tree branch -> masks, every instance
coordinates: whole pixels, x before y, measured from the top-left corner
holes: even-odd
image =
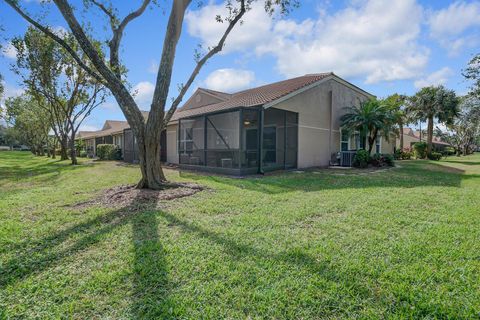
[[[71,47],[62,39],[54,33],[47,27],[43,26],[32,18],[19,7],[14,0],[5,0],[7,4],[11,7],[26,20],[31,24],[41,31],[47,35],[67,50],[67,51],[78,64],[93,77],[100,82],[104,82],[103,78],[85,64]]]
[[[239,13],[230,21],[228,26],[223,35],[216,46],[211,49],[203,58],[199,60],[196,66],[185,85],[182,88],[178,96],[173,102],[164,119],[164,125],[167,125],[177,108],[180,103],[196,77],[205,63],[213,56],[218,53],[222,51],[226,40],[228,36],[237,23],[239,22],[246,11],[245,2],[246,1],[242,0],[241,3],[241,7]]]
[[[148,6],[151,0],[144,0],[141,6],[136,10],[127,15],[120,23],[118,27],[115,27],[113,23],[112,26],[113,38],[109,41],[110,53],[110,65],[112,69],[118,78],[122,77],[121,76],[120,64],[119,55],[119,49],[122,37],[125,29],[128,24],[135,19],[141,16],[144,12]]]

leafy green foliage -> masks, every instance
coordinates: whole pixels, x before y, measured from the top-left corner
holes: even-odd
[[[375,153],[374,155],[370,157],[370,159],[369,163],[374,166],[377,167],[390,166],[394,166],[394,156],[389,154],[387,154]]]
[[[423,88],[414,95],[409,100],[408,112],[412,113],[417,120],[423,121],[427,121],[427,138],[428,142],[427,151],[431,152],[433,144],[431,142],[433,138],[433,127],[435,119],[440,123],[446,124],[447,126],[453,124],[454,120],[457,116],[459,112],[458,108],[460,101],[453,90],[446,89],[444,86],[431,86]]]
[[[365,135],[368,143],[368,154],[370,154],[372,150],[378,135],[381,133],[388,142],[390,138],[390,134],[394,131],[396,120],[393,110],[379,100],[372,99],[363,102],[358,106],[353,106],[345,108],[345,113],[340,120],[342,129],[351,132],[357,131]]]
[[[437,161],[441,159],[442,157],[442,153],[438,152],[432,152],[427,155],[428,159]]]
[[[425,142],[417,142],[413,144],[413,150],[415,158],[420,159],[425,159],[427,155],[427,143]]]
[[[398,149],[396,150],[394,155],[393,156],[395,160],[411,160],[414,155],[411,149],[409,148],[405,148],[402,150]]]
[[[480,98],[480,54],[477,54],[470,60],[467,67],[464,71],[463,74],[466,79],[472,82],[472,86],[470,88],[470,95],[471,95],[477,98]]]
[[[370,156],[367,150],[358,150],[355,155],[354,157],[353,164],[354,167],[365,168],[367,167],[370,161]]]
[[[98,156],[100,160],[120,160],[121,158],[121,150],[117,145],[111,144],[100,144],[96,147],[97,152],[97,156]]]

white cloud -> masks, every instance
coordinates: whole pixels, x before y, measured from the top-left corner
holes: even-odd
[[[330,15],[324,11],[320,12],[317,19],[307,19],[299,22],[287,19],[275,19],[274,21],[265,14],[261,6],[255,6],[245,17],[245,25],[237,27],[228,40],[227,51],[254,51],[258,56],[271,55],[276,59],[276,68],[282,75],[289,77],[309,73],[332,71],[343,77],[360,77],[369,83],[415,78],[421,75],[428,61],[430,51],[418,43],[423,13],[422,8],[413,0],[397,0],[393,1],[370,0],[366,1],[353,1],[350,6]],[[217,38],[225,26],[214,21],[215,14],[220,11],[221,5],[209,5],[197,11],[192,11],[187,14],[188,31],[192,35],[200,38],[205,45],[212,45],[212,39]]]
[[[265,12],[260,2],[253,3],[253,9],[248,12],[242,24],[237,25],[232,31],[225,42],[225,46],[222,52],[225,53],[235,51],[250,51],[252,47],[262,42],[267,40],[270,35],[269,33],[272,27],[272,20]],[[224,4],[212,4],[204,6],[198,10],[189,10],[186,14],[185,19],[187,23],[187,29],[189,34],[202,40],[202,44],[206,49],[216,45],[224,33],[228,25],[226,22],[221,23],[216,21],[216,15],[224,17],[228,14]]]
[[[151,82],[147,81],[143,81],[136,84],[133,88],[132,93],[134,96],[135,101],[139,104],[139,107],[143,107],[148,106],[151,104],[155,87]]]
[[[2,45],[2,55],[10,59],[16,59],[17,53],[17,51],[15,47],[9,42]]]
[[[218,69],[209,74],[203,83],[206,87],[206,88],[230,93],[241,90],[241,89],[245,89],[251,86],[255,79],[255,75],[254,72],[248,70],[234,69]]]
[[[480,2],[473,2],[467,3],[463,1],[456,1],[446,8],[437,11],[431,12],[428,21],[430,29],[430,35],[435,39],[453,55],[457,54],[463,47],[472,47],[477,46],[480,42],[480,38],[478,35],[478,30],[472,34],[468,35],[464,34],[467,30],[480,27]]]
[[[434,85],[435,86],[439,85],[443,85],[447,82],[449,77],[453,75],[454,73],[450,68],[446,67],[443,68],[438,70],[425,77],[415,81],[414,84],[417,89]]]

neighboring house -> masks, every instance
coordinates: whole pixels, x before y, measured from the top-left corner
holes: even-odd
[[[413,129],[409,128],[403,128],[403,140],[404,148],[411,148],[414,143],[424,141],[422,142],[427,142],[427,136],[424,131],[420,132],[419,130],[414,131]],[[440,151],[451,145],[443,140],[439,137],[433,136],[432,144],[434,149]],[[396,141],[396,148],[400,148],[400,138],[398,137]]]
[[[197,89],[181,108],[176,111],[162,136],[162,157],[167,163],[179,164],[181,168],[195,169],[230,174],[247,174],[282,169],[318,167],[329,166],[333,155],[342,151],[346,153],[363,147],[364,140],[358,134],[348,134],[340,130],[340,118],[345,112],[345,108],[375,97],[332,73],[322,73],[302,76],[230,94],[202,88]],[[107,121],[103,129],[95,132],[80,133],[80,137],[88,141],[90,153],[95,154],[95,145],[102,142],[114,141],[114,135],[123,136],[120,140],[125,160],[132,162],[136,159],[128,154],[135,149],[131,132],[125,121],[117,131],[114,127],[118,124]],[[391,143],[379,136],[373,152],[394,153],[394,138]]]

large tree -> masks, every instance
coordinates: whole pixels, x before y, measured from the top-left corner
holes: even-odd
[[[31,96],[38,100],[38,106],[44,106],[50,117],[51,126],[61,146],[61,160],[67,160],[67,151],[69,148],[72,164],[77,164],[76,154],[74,146],[76,133],[85,119],[104,99],[104,88],[102,84],[88,74],[72,57],[64,48],[40,31],[30,27],[22,38],[15,38],[12,42],[17,51],[17,62],[14,70],[22,77],[27,90]],[[89,63],[87,57],[83,53],[72,35],[63,33],[61,37],[85,64]]]
[[[60,12],[83,51],[88,57],[91,65],[84,63],[75,50],[70,47],[62,38],[55,34],[47,24],[35,19],[22,7],[17,0],[3,0],[8,4],[19,14],[29,22],[65,48],[72,56],[91,76],[105,84],[114,96],[129,124],[137,141],[139,150],[139,160],[142,176],[138,186],[144,188],[162,189],[170,185],[167,181],[162,171],[160,159],[160,137],[162,132],[203,66],[210,58],[222,50],[228,36],[236,25],[240,23],[246,13],[254,2],[262,0],[229,0],[225,2],[227,15],[223,16],[217,15],[211,17],[226,26],[223,34],[215,45],[196,57],[196,65],[187,80],[180,88],[178,95],[173,100],[168,111],[166,110],[173,69],[178,42],[182,31],[184,18],[187,8],[192,4],[192,0],[172,0],[170,12],[163,40],[163,47],[158,68],[154,92],[147,121],[146,122],[126,83],[119,53],[122,39],[128,25],[143,14],[149,6],[154,5],[156,1],[148,0],[143,0],[140,6],[124,17],[120,17],[117,10],[112,3],[99,0],[84,0],[82,4],[96,8],[108,19],[111,31],[111,38],[107,41],[108,48],[95,46],[92,35],[88,35],[87,23],[81,23],[77,18],[80,3],[76,4],[76,8],[72,7],[67,0],[52,0],[56,7]],[[266,12],[271,13],[278,8],[282,14],[287,13],[290,7],[298,4],[298,0],[263,0]]]
[[[470,88],[470,95],[472,95],[478,98],[480,98],[480,54],[477,54],[470,60],[467,67],[463,72],[463,76],[468,80],[472,82],[472,84]]]
[[[436,134],[455,147],[459,157],[461,154],[465,155],[470,154],[472,146],[476,145],[480,136],[480,101],[478,98],[471,96],[466,96],[461,99],[460,107],[460,111],[457,117],[447,127],[449,132],[444,132],[437,128]]]
[[[368,152],[371,154],[377,138],[381,134],[388,142],[394,129],[396,119],[392,110],[382,101],[375,99],[371,99],[360,103],[358,106],[352,106],[345,108],[345,113],[341,118],[341,128],[350,132],[359,131],[363,137],[364,136],[368,145]]]
[[[458,113],[459,100],[454,91],[447,89],[443,86],[432,86],[423,88],[413,96],[409,98],[409,103],[408,110],[416,115],[417,119],[421,121],[427,121],[427,152],[429,155],[432,151],[432,145],[434,126],[435,121],[448,125],[451,125]]]

